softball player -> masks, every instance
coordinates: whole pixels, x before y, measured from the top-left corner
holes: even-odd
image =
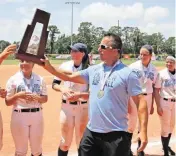
[[[155,86],[155,99],[157,106],[157,111],[160,117],[161,125],[161,139],[163,147],[164,152],[164,156],[175,155],[175,152],[169,147],[169,143],[172,133],[174,129],[175,123],[175,106],[176,96],[175,92],[176,88],[176,83],[175,64],[175,58],[171,56],[168,56],[166,59],[166,68],[160,71],[157,78]]]
[[[28,139],[30,144],[31,150],[31,156],[42,156],[42,149],[43,127],[43,121],[42,108],[42,104],[47,102],[47,94],[46,85],[42,77],[32,72],[34,64],[32,62],[22,61],[20,63],[20,71],[18,72],[9,79],[6,86],[7,92],[6,103],[7,107],[13,105],[13,108],[11,120],[11,131],[15,146],[16,151],[15,152],[15,156],[26,156],[28,148]]]
[[[79,84],[67,81],[64,81],[62,86],[61,83],[60,85],[61,81],[60,79],[55,77],[53,81],[53,89],[62,93],[62,103],[60,115],[61,131],[61,137],[60,146],[58,150],[58,155],[61,156],[67,156],[67,155],[72,141],[74,129],[75,131],[75,138],[77,146],[78,149],[79,145],[79,144],[86,126],[88,119],[88,107],[87,100],[89,95],[87,91],[88,91],[88,86],[84,84]],[[86,45],[81,43],[77,43],[70,47],[72,60],[64,63],[58,68],[65,70],[64,71],[72,72],[79,71],[88,67],[89,63],[88,64],[89,59]]]
[[[148,113],[153,113],[153,103],[154,99],[153,92],[153,85],[155,84],[156,78],[158,73],[156,68],[155,68],[151,62],[152,52],[152,47],[149,45],[144,45],[140,50],[140,54],[141,60],[137,61],[138,62],[133,63],[129,66],[131,69],[135,71],[140,81],[140,82],[142,89],[143,94],[145,97],[146,102],[147,100]],[[137,110],[136,106],[131,98],[130,97],[129,105],[129,109],[130,111],[128,115],[129,118],[128,123],[128,130],[130,133],[131,138],[136,126],[137,119],[138,113],[137,115]],[[139,156],[144,156],[144,152],[143,151],[139,153]],[[138,143],[140,147],[140,139],[138,142]],[[132,156],[132,153],[131,154]]]
[[[16,45],[12,44],[14,45],[11,45],[6,48],[5,49],[0,55],[0,65],[4,59],[5,60],[9,55],[14,53],[16,50]],[[0,111],[0,151],[3,145],[2,141],[3,137],[3,123],[1,113]],[[0,96],[1,98],[5,98],[6,96],[7,91],[4,89],[0,87]]]

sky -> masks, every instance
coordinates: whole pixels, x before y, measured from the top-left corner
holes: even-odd
[[[79,26],[80,22],[90,22],[97,27],[103,27],[106,31],[112,26],[118,25],[118,20],[121,27],[127,26],[131,26],[140,28],[140,30],[149,34],[160,32],[163,34],[166,39],[171,36],[175,36],[175,0],[98,0],[77,0],[73,1],[79,4],[75,4],[73,8],[73,32],[76,33]],[[50,13],[51,14],[49,24],[51,25],[55,25],[59,28],[60,32],[69,35],[71,34],[71,5],[66,3],[72,0],[0,0],[0,40],[5,40],[11,42],[16,41],[20,41],[25,31],[27,25],[30,24],[34,15],[36,8],[38,8]]]

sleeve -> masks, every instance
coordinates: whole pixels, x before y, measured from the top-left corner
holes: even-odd
[[[142,93],[142,89],[138,78],[135,72],[133,71],[132,71],[129,76],[128,78],[128,82],[127,91],[128,92],[130,96],[134,96],[138,95]]]
[[[89,68],[79,71],[80,76],[86,80],[87,84],[89,84],[89,71],[91,68],[92,67],[87,67]]]
[[[15,94],[16,92],[16,86],[15,81],[11,78],[7,81],[6,88],[7,92],[7,96],[11,96]]]
[[[57,68],[59,69],[63,69],[64,64],[63,63]],[[54,80],[58,80],[61,81],[61,79],[55,76],[54,79]]]
[[[153,87],[157,88],[161,88],[162,81],[161,74],[162,73],[158,73],[155,84],[155,86]]]
[[[155,84],[157,79],[158,73],[157,69],[155,69],[154,80],[153,79],[153,84]]]
[[[52,83],[52,85],[56,84],[60,85],[61,81],[62,80],[58,80],[54,79]]]
[[[43,78],[42,80],[41,89],[41,95],[47,95],[47,87],[45,82]]]

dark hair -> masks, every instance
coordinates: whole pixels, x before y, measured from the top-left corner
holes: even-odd
[[[85,53],[85,54],[82,60],[82,69],[85,69],[89,67],[90,65],[90,63],[88,53]]]
[[[151,45],[145,45],[140,48],[142,49],[143,48],[147,50],[150,54],[151,56],[152,54],[152,52],[153,50]]]
[[[121,50],[122,48],[122,42],[121,38],[117,35],[113,33],[107,33],[103,35],[105,36],[103,37],[108,37],[112,38],[111,43],[112,48]]]

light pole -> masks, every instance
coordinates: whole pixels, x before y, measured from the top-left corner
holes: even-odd
[[[119,19],[118,22],[118,35],[120,35],[119,32]]]
[[[67,4],[71,4],[72,11],[71,12],[71,46],[73,42],[72,36],[73,34],[73,5],[78,4],[80,4],[80,2],[77,2],[72,0],[71,2],[68,1],[64,3]]]

